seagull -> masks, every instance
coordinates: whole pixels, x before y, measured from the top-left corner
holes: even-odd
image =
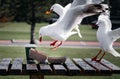
[[[78,32],[72,31],[75,27],[76,23],[77,25],[78,23],[77,21],[79,17],[80,24],[83,18],[97,14],[101,12],[103,12],[104,8],[104,6],[100,4],[88,4],[86,5],[79,5],[75,7],[69,9],[67,12],[61,20],[54,23],[40,28],[39,33],[40,41],[42,41],[42,36],[48,36],[52,38],[53,40],[54,38],[54,42],[53,42],[49,45],[54,46],[55,46],[53,49],[53,50],[57,48],[61,45],[63,44],[61,43],[69,38],[67,37],[71,37],[70,36],[75,34]],[[54,45],[58,42],[60,41],[60,43],[56,46]]]
[[[107,52],[111,54],[116,57],[120,57],[120,55],[113,47],[113,45],[114,41],[115,41],[120,38],[120,28],[113,30],[111,30],[112,26],[109,15],[109,11],[107,9],[106,11],[100,14],[98,18],[98,20],[96,24],[96,25],[100,26],[99,27],[97,31],[97,35],[96,33],[97,37],[97,38],[99,42],[101,49],[97,55],[93,58],[91,59],[98,62],[100,62],[103,57],[105,54]],[[97,59],[98,57],[103,51],[103,55],[99,58],[101,59]]]
[[[52,5],[50,9],[50,10],[47,11],[46,14],[49,14],[53,11],[59,15],[60,16],[57,21],[59,21],[63,18],[65,14],[68,10],[69,8],[70,10],[71,4],[72,3],[70,3],[64,7],[59,4],[55,3],[57,4]],[[79,37],[82,38],[82,36],[79,29],[79,25],[77,25],[81,22],[78,21],[78,23],[75,27],[74,30],[76,30]],[[79,19],[78,18],[78,20],[79,20]]]

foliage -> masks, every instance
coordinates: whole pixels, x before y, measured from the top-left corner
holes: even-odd
[[[34,6],[35,14],[36,22],[38,22],[45,21],[46,19],[51,17],[53,15],[49,16],[45,15],[45,12],[49,9],[50,9],[51,6],[55,3],[59,3],[64,6],[65,5],[71,1],[72,0],[63,0],[65,1],[57,0],[0,0],[0,16],[1,22],[11,21],[15,20],[13,21],[19,21],[17,22],[22,21],[26,22],[25,21],[29,23],[31,23],[32,15],[32,10],[31,12],[32,7],[31,5],[33,2]],[[12,19],[9,18],[13,17],[12,18]],[[4,19],[5,18],[7,19]]]
[[[15,40],[23,39],[28,40],[30,37],[29,33],[30,33],[29,29],[30,31],[30,25],[26,23],[22,22],[17,23],[19,22],[13,22],[11,23],[4,23],[0,24],[0,28],[1,26],[0,31],[0,38],[1,36],[0,40],[5,39],[17,39]],[[83,36],[83,38],[79,38],[77,34],[74,35],[69,38],[68,39],[68,40],[81,41],[96,41],[96,30],[92,30],[90,26],[88,25],[81,25],[80,27],[81,33]],[[38,39],[38,34],[39,28],[49,24],[45,23],[36,23],[35,34],[35,39]],[[50,37],[45,36],[44,35],[43,40],[51,40]]]

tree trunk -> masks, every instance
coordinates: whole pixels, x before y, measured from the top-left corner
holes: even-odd
[[[35,39],[34,35],[35,29],[35,22],[36,24],[35,17],[35,9],[34,11],[35,6],[33,2],[33,0],[31,0],[32,12],[31,27],[31,30],[30,34],[31,32],[30,37],[30,44],[35,44]]]

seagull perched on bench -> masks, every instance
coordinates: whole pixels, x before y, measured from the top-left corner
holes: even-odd
[[[79,17],[80,20],[78,21],[82,21],[83,18],[97,14],[101,12],[103,12],[104,8],[105,9],[103,5],[101,4],[87,4],[85,5],[79,5],[75,7],[71,7],[64,16],[61,20],[49,25],[45,26],[41,28],[40,29],[39,31],[40,41],[42,41],[42,36],[49,36],[55,40],[55,41],[50,44],[50,45],[55,46],[53,49],[55,49],[59,47],[62,43],[62,41],[68,40],[66,39],[72,35],[76,34],[77,32],[72,31],[75,27],[76,23],[77,24],[79,23],[75,20],[78,20]],[[61,42],[56,46],[55,45],[59,40]]]
[[[97,55],[93,58],[91,59],[98,62],[100,62],[103,57],[104,56],[106,52],[110,53],[114,56],[116,57],[120,57],[120,55],[113,47],[113,45],[114,41],[115,41],[120,38],[120,28],[113,30],[111,30],[112,26],[109,16],[109,12],[107,9],[106,12],[100,14],[100,17],[99,15],[98,20],[96,24],[97,25],[99,26],[97,32],[97,38],[99,42],[101,49]],[[102,52],[103,51],[104,52],[100,59],[99,60],[97,59],[98,57]]]

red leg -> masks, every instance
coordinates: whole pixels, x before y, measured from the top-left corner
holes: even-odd
[[[61,44],[62,46],[62,40],[58,45],[53,48],[52,49],[52,50],[56,50]]]
[[[50,46],[54,46],[58,41],[57,40],[53,42],[50,44]]]
[[[92,58],[92,61],[96,61],[98,56],[101,54],[102,50],[100,50],[96,56]]]
[[[105,54],[105,51],[99,60],[97,60],[97,62],[101,62],[101,61]]]

